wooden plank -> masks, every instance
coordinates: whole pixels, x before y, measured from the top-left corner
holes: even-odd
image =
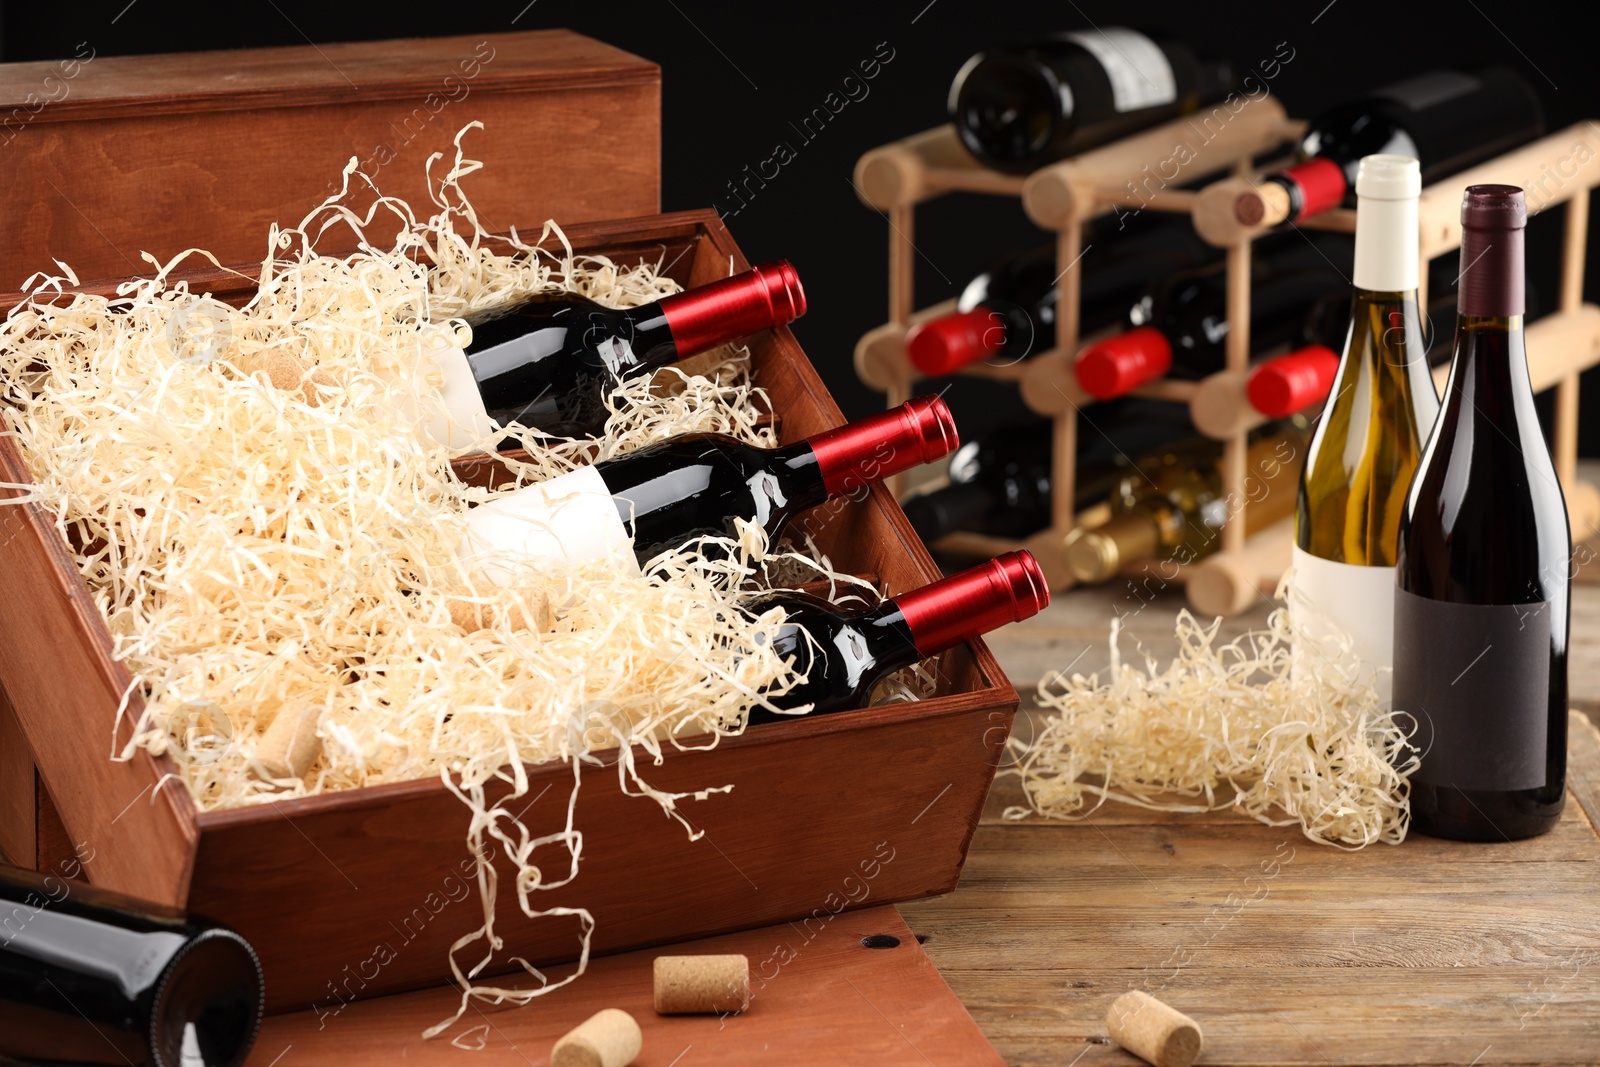
[[[36,856],[35,770],[32,755],[5,690],[0,686],[0,860],[19,866],[32,866]]]
[[[652,950],[596,959],[582,980],[522,1007],[472,1008],[448,1036],[424,1042],[419,1032],[454,1012],[459,997],[449,987],[355,1003],[319,1014],[307,1012],[266,1019],[248,1065],[335,1063],[348,1067],[382,1064],[457,1064],[464,1056],[450,1041],[483,1049],[482,1063],[543,1064],[554,1040],[598,1010],[612,1006],[629,1012],[640,1024],[645,1039],[636,1067],[721,1063],[775,1065],[872,1064],[876,1067],[922,1067],[929,1063],[996,1067],[1003,1062],[941,979],[893,907],[843,913],[809,927],[787,924],[670,947],[673,954],[743,953],[751,960],[752,1008],[738,1016],[657,1016],[651,1002]],[[861,939],[884,934],[900,942],[893,948],[866,948]]]

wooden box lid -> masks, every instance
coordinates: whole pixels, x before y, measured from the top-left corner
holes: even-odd
[[[96,56],[87,44],[66,60],[0,65],[0,146],[6,164],[0,188],[0,289],[16,289],[28,275],[66,263],[85,281],[149,274],[143,251],[163,261],[191,246],[207,249],[224,262],[258,261],[265,256],[264,237],[272,221],[294,224],[338,186],[340,166],[354,155],[383,191],[423,210],[431,204],[425,181],[425,162],[437,151],[452,159],[454,135],[473,120],[486,127],[466,140],[467,155],[487,164],[465,187],[490,229],[554,218],[563,223],[654,213],[660,206],[660,69],[655,63],[567,30],[544,30],[502,34],[124,57]]]

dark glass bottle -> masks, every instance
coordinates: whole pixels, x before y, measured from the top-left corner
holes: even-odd
[[[203,1062],[208,1067],[235,1067],[243,1063],[255,1039],[263,1009],[263,977],[254,951],[236,933],[199,919],[81,883],[8,867],[0,867],[0,903],[7,917],[0,927],[0,1062],[11,1056],[30,1062],[171,1067]]]
[[[1571,542],[1565,501],[1535,411],[1522,330],[1526,205],[1522,189],[1512,186],[1469,186],[1463,204],[1462,274],[1454,351],[1444,403],[1407,496],[1399,530],[1394,618],[1393,706],[1416,719],[1415,744],[1422,760],[1410,783],[1412,827],[1425,834],[1474,841],[1510,840],[1547,832],[1558,822],[1565,798]]]
[[[1226,316],[1226,268],[1221,262],[1172,274],[1158,280],[1127,313],[1131,329],[1083,348],[1073,366],[1078,384],[1090,395],[1104,401],[1163,377],[1198,379],[1223,369],[1229,323]],[[1308,312],[1326,294],[1346,291],[1351,251],[1349,240],[1337,235],[1318,235],[1310,241],[1296,233],[1292,241],[1276,240],[1268,243],[1252,261],[1251,347],[1270,348],[1302,336]]]
[[[1449,70],[1434,70],[1379,90],[1341,106],[1312,121],[1298,146],[1299,164],[1267,176],[1257,190],[1241,195],[1234,208],[1239,220],[1247,225],[1292,222],[1329,210],[1353,199],[1357,166],[1363,157],[1379,154],[1407,156],[1419,160],[1424,186],[1541,135],[1544,117],[1538,96],[1522,77],[1504,67],[1494,66],[1472,73]]]
[[[1063,273],[1058,271],[1054,244],[1003,255],[969,282],[958,299],[956,312],[914,326],[906,336],[907,359],[925,376],[941,376],[988,357],[1012,363],[1051,349],[1055,343],[1056,303]],[[1152,278],[1217,258],[1217,252],[1198,238],[1190,225],[1142,225],[1129,234],[1120,234],[1115,226],[1104,224],[1084,232],[1084,254],[1071,269],[1080,271],[1080,333],[1091,333],[1115,324],[1126,306],[1139,298]]]
[[[1030,552],[1011,552],[959,574],[891,598],[866,611],[844,612],[826,601],[798,593],[775,593],[753,600],[745,610],[754,617],[779,606],[786,610],[785,620],[769,637],[782,657],[793,659],[805,679],[793,689],[768,696],[778,712],[757,706],[750,714],[751,725],[782,720],[803,707],[806,714],[820,714],[860,707],[883,677],[1004,625],[1029,618],[1049,604],[1050,594],[1041,569]]]
[[[793,320],[805,312],[806,302],[798,278],[788,262],[776,262],[648,304],[626,309],[607,308],[574,293],[542,294],[526,299],[499,316],[475,324],[466,358],[486,415],[498,427],[514,422],[555,436],[578,437],[602,433],[608,416],[604,400],[620,380],[653,371],[694,354]]]
[[[1021,539],[1048,527],[1052,520],[1052,421],[1047,419],[997,428],[958,448],[949,462],[949,485],[904,500],[902,507],[923,540],[929,544],[957,530]],[[1180,405],[1124,398],[1096,409],[1093,415],[1094,432],[1079,433],[1076,455],[1074,507],[1078,511],[1108,497],[1129,463],[1127,457],[1141,455],[1194,433],[1186,411]]]
[[[1117,27],[1054,35],[1030,43],[991,48],[971,57],[958,72],[950,90],[948,109],[962,142],[980,163],[1017,174],[1123,137],[1222,98],[1232,86],[1234,76],[1228,64],[1200,59],[1186,43],[1171,37]]]
[[[795,514],[829,500],[852,495],[889,476],[948,455],[959,443],[953,417],[942,398],[921,396],[901,406],[787,446],[766,450],[724,435],[704,433],[671,438],[497,498],[470,511],[464,553],[494,578],[523,560],[557,557],[573,562],[613,554],[629,554],[641,565],[663,551],[686,546],[703,537],[736,537],[738,520],[759,525],[774,540]]]

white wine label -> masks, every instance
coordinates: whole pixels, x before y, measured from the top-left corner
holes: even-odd
[[[1440,70],[1414,77],[1380,90],[1374,96],[1395,100],[1414,110],[1424,110],[1474,91],[1482,84],[1477,78],[1455,71]]]
[[[469,512],[466,533],[457,555],[495,584],[514,584],[519,574],[552,566],[571,566],[599,559],[610,559],[619,570],[632,574],[641,573],[630,538],[612,494],[596,468],[586,467],[493,499]]]
[[[404,399],[405,415],[414,421],[420,433],[437,443],[452,449],[463,449],[490,438],[499,428],[489,416],[464,351],[453,345],[438,343],[420,348],[417,367]]]
[[[1391,675],[1395,572],[1393,567],[1355,565],[1326,560],[1296,546],[1293,552],[1293,575],[1288,593],[1289,620],[1294,635],[1292,673],[1298,679],[1329,670],[1352,684],[1370,684],[1377,691],[1381,707],[1389,704]]]
[[[1169,61],[1158,45],[1145,35],[1126,28],[1109,28],[1104,30],[1067,33],[1065,37],[1091,53],[1104,69],[1110,81],[1116,111],[1125,112],[1174,103],[1177,98],[1176,80]]]
[[[1548,601],[1508,605],[1471,605],[1441,602],[1397,589],[1395,596],[1394,667],[1394,707],[1417,720],[1413,741],[1422,757],[1415,779],[1432,784],[1465,790],[1504,791],[1538,788],[1547,784],[1552,605]]]

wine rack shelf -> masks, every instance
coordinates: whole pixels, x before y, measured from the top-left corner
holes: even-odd
[[[951,125],[936,128],[867,152],[857,163],[853,182],[861,200],[884,213],[889,221],[889,321],[863,335],[855,350],[855,366],[862,383],[886,393],[890,406],[907,400],[920,376],[906,356],[904,339],[910,326],[955,310],[954,300],[916,309],[913,282],[915,206],[953,191],[1018,197],[1031,220],[1056,235],[1058,263],[1074,264],[1083,253],[1082,224],[1123,207],[1190,215],[1201,239],[1225,251],[1229,331],[1225,343],[1225,369],[1200,382],[1159,380],[1132,394],[1186,404],[1198,431],[1223,442],[1222,483],[1227,500],[1247,500],[1246,434],[1266,421],[1244,395],[1251,362],[1249,277],[1252,243],[1268,229],[1239,224],[1232,203],[1260,177],[1251,161],[1298,137],[1305,125],[1289,118],[1273,97],[1253,101],[1221,124],[1212,116],[1188,116],[1020,177],[985,170],[963,150]],[[1529,190],[1530,214],[1566,204],[1559,310],[1528,327],[1527,347],[1534,390],[1556,389],[1553,459],[1567,496],[1575,542],[1600,531],[1600,492],[1576,479],[1578,373],[1600,361],[1600,307],[1581,302],[1589,193],[1600,181],[1600,146],[1590,146],[1594,127],[1583,122],[1423,189],[1419,207],[1421,278],[1425,287],[1428,261],[1460,247],[1460,199],[1468,184],[1518,184]],[[1053,420],[1051,527],[1020,542],[971,534],[952,534],[940,547],[986,554],[1024,547],[1034,551],[1056,590],[1073,584],[1062,560],[1062,541],[1078,522],[1091,519],[1073,513],[1076,444],[1082,410],[1095,402],[1078,387],[1072,368],[1081,338],[1079,275],[1068,268],[1059,278],[1055,346],[1020,363],[970,365],[958,374],[1015,382],[1027,407]],[[1291,560],[1292,521],[1279,522],[1247,539],[1242,508],[1221,529],[1221,551],[1191,566],[1161,571],[1161,581],[1184,583],[1194,609],[1208,615],[1236,615],[1262,593],[1271,594]],[[1355,211],[1340,208],[1302,222],[1301,228],[1354,232]],[[1228,175],[1197,191],[1171,188],[1223,173]],[[1448,367],[1434,375],[1441,390]]]

